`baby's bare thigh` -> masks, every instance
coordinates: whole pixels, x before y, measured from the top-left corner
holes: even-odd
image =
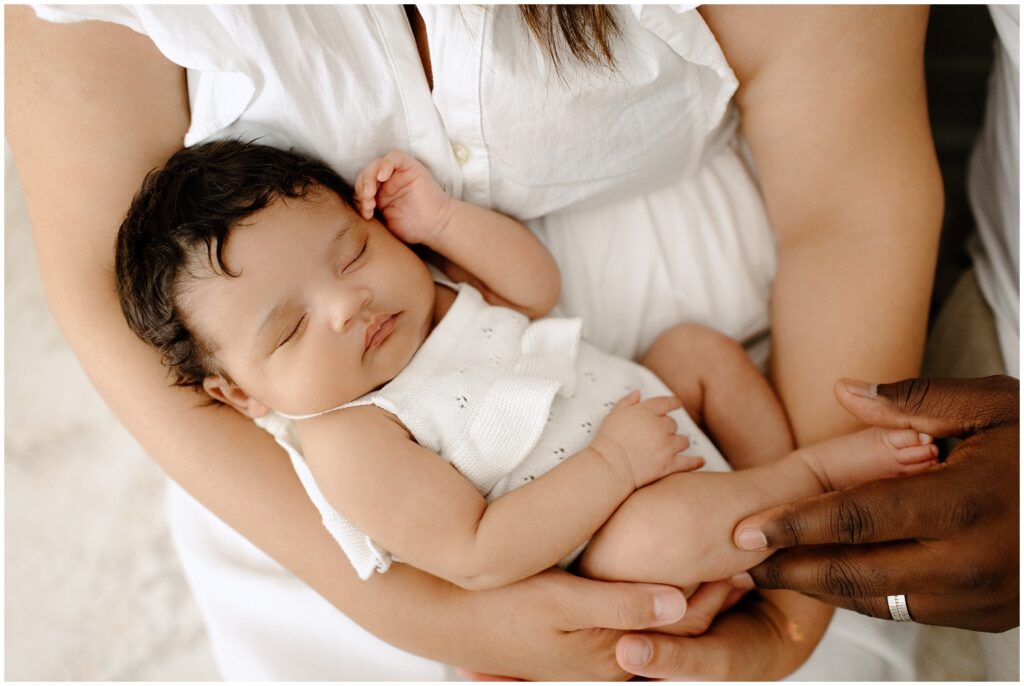
[[[705,387],[709,384],[721,385],[725,382],[732,386],[733,379],[757,371],[742,347],[734,340],[710,328],[694,324],[681,324],[668,329],[657,339],[641,359],[641,363],[656,374],[683,402],[688,413],[700,424],[704,413]]]
[[[768,554],[740,552],[732,543],[732,528],[746,513],[756,486],[743,472],[698,472],[671,475],[635,492],[594,536],[580,560],[580,571],[586,576],[600,579],[663,583],[685,588],[700,582],[727,578],[762,561]]]

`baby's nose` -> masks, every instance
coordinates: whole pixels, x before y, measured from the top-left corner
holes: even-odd
[[[329,314],[329,321],[331,329],[339,333],[344,333],[348,331],[360,313],[371,301],[371,295],[368,289],[361,288],[345,292],[333,301]]]

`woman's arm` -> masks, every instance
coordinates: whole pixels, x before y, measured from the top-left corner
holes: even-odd
[[[55,25],[37,19],[29,7],[5,7],[6,133],[21,175],[32,222],[43,283],[58,325],[106,402],[163,469],[208,508],[369,631],[398,646],[421,655],[490,672],[537,678],[621,678],[623,673],[613,662],[613,643],[622,631],[594,630],[590,627],[641,628],[677,620],[684,607],[679,591],[656,585],[604,584],[550,572],[496,591],[469,593],[405,565],[361,583],[337,544],[329,536],[280,448],[250,421],[227,408],[203,407],[192,392],[171,388],[155,353],[130,332],[121,315],[114,286],[113,247],[117,227],[145,173],[163,163],[180,146],[189,121],[184,71],[163,58],[148,39],[118,25],[96,22]]]
[[[927,114],[923,69],[923,45],[928,11],[926,6],[856,7],[740,7],[714,6],[701,9],[741,82],[737,97],[743,131],[754,158],[768,213],[779,240],[778,274],[772,294],[772,343],[771,378],[790,417],[798,447],[862,427],[836,403],[831,390],[836,377],[897,379],[915,376],[922,356],[943,206],[943,192]]]
[[[479,290],[488,302],[516,309],[532,318],[544,317],[555,305],[560,297],[560,273],[553,257],[535,235],[519,221],[489,209],[451,198],[422,164],[408,153],[396,150],[372,161],[358,174],[354,185],[358,210],[368,221],[378,208],[389,230],[407,243],[424,245],[442,258],[444,271],[453,279],[470,283]]]
[[[899,379],[916,375],[923,349],[943,205],[941,184],[927,117],[923,72],[923,49],[928,7],[812,6],[717,6],[700,8],[741,83],[737,95],[742,131],[752,152],[769,216],[779,239],[778,275],[772,293],[772,380],[788,414],[799,447],[861,427],[832,398],[835,378]],[[821,636],[806,632],[798,643],[783,632],[765,630],[762,641],[746,644],[741,624],[723,619],[706,638],[659,639],[645,667],[626,666],[641,675],[723,678],[713,666],[731,652],[755,663],[763,657],[774,666],[758,679],[801,664]],[[789,607],[822,631],[827,625],[813,620],[832,611],[806,598],[792,603],[782,591],[767,596],[780,608]],[[701,653],[707,646],[721,659],[691,670],[683,656]],[[771,618],[773,613],[746,614],[748,619]],[[800,661],[772,657],[802,655]]]

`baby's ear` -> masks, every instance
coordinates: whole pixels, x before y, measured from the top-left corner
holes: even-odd
[[[229,405],[250,418],[255,419],[263,416],[269,412],[270,408],[250,396],[238,386],[221,375],[215,374],[206,377],[203,382],[203,390],[214,399]]]

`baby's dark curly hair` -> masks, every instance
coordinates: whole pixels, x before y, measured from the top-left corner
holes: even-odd
[[[237,276],[224,266],[222,256],[229,234],[242,220],[267,207],[278,197],[303,198],[320,187],[335,192],[351,208],[354,204],[352,188],[323,162],[298,153],[251,142],[224,140],[186,148],[174,154],[163,167],[148,173],[117,233],[115,264],[117,289],[122,310],[131,330],[161,352],[162,363],[170,369],[176,386],[200,388],[205,377],[218,371],[208,344],[190,328],[179,303],[185,288],[200,264],[227,276]]]

